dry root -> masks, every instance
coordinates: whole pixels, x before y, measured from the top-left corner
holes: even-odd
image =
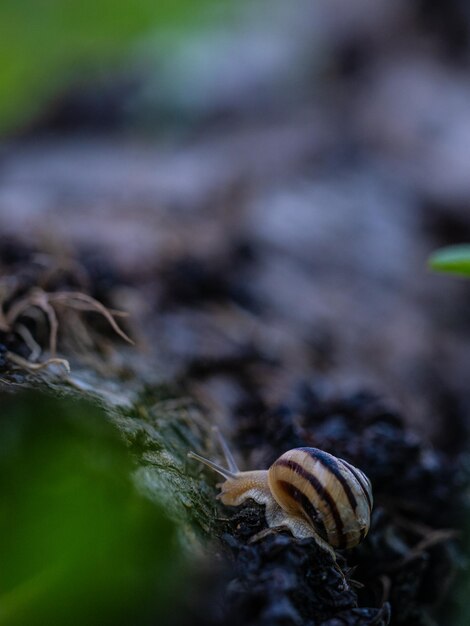
[[[115,320],[116,317],[125,317],[127,313],[109,309],[96,299],[87,294],[77,291],[67,291],[47,292],[37,287],[32,289],[25,295],[13,301],[5,311],[5,303],[9,295],[7,289],[0,290],[0,330],[4,332],[13,332],[19,336],[30,351],[30,356],[26,359],[12,351],[7,351],[5,355],[8,360],[15,365],[32,372],[40,371],[53,365],[60,365],[69,374],[70,368],[68,360],[56,357],[60,320],[68,310],[78,312],[94,312],[103,316],[117,335],[130,344],[134,343],[130,337],[125,333]],[[38,339],[34,337],[31,331],[20,320],[24,317],[36,317],[38,312],[43,315],[48,327],[48,347],[49,357],[41,362],[37,362],[44,351]],[[83,335],[85,325],[81,324],[81,331]]]

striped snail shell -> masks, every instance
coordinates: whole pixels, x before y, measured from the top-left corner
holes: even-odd
[[[285,453],[272,464],[268,472],[269,487],[274,498],[284,511],[293,515],[299,514],[310,523],[319,536],[333,547],[339,549],[350,548],[361,542],[368,532],[373,501],[371,483],[364,473],[345,461],[318,449],[305,447],[291,450]]]
[[[225,505],[236,506],[250,498],[266,507],[265,512],[268,528],[287,527],[296,538],[314,537],[317,543],[334,555],[334,549],[345,549],[353,547],[361,542],[368,532],[373,501],[371,483],[363,472],[347,462],[319,449],[306,447],[289,450],[279,457],[268,470],[240,471],[225,441],[217,431],[218,437],[228,465],[227,469],[191,451],[188,456],[202,462],[224,477],[225,481],[218,485],[221,491],[218,497]]]

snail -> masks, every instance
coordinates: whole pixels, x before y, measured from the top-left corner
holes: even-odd
[[[287,527],[296,538],[313,537],[319,545],[334,555],[334,550],[351,548],[360,543],[368,532],[373,501],[371,483],[363,472],[349,463],[317,448],[303,447],[292,449],[281,455],[268,470],[240,471],[225,441],[217,431],[219,439],[228,467],[227,469],[193,452],[188,453],[188,457],[199,461],[220,474],[225,480],[217,486],[221,489],[218,497],[224,505],[237,506],[250,498],[266,507],[265,516],[269,528]]]

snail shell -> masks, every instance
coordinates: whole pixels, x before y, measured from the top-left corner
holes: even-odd
[[[284,511],[292,515],[300,515],[310,523],[318,535],[330,545],[339,549],[350,548],[361,542],[367,534],[373,502],[371,483],[363,472],[341,459],[315,448],[296,448],[285,453],[273,463],[268,472],[269,487],[274,498]]]
[[[219,486],[221,490],[219,497],[225,505],[236,506],[250,498],[266,506],[265,513],[268,526],[272,528],[283,526],[289,528],[294,536],[301,538],[314,537],[320,545],[334,554],[332,548],[343,549],[350,548],[361,542],[368,532],[373,501],[371,483],[363,472],[347,462],[319,449],[306,447],[289,450],[279,457],[268,470],[240,472],[224,439],[218,434],[228,465],[226,469],[207,459],[191,452],[188,456],[206,464],[226,479]]]

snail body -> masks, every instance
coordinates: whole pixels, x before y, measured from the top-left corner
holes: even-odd
[[[221,491],[218,497],[225,505],[238,506],[250,498],[264,506],[268,528],[287,527],[295,537],[302,538],[312,537],[324,548],[334,555],[334,549],[349,549],[362,541],[368,532],[373,501],[371,483],[362,471],[345,461],[316,448],[303,447],[290,450],[281,455],[268,470],[240,471],[237,466],[224,440],[220,438],[228,466],[228,470],[192,452],[188,455],[210,467],[226,479],[219,486]]]

